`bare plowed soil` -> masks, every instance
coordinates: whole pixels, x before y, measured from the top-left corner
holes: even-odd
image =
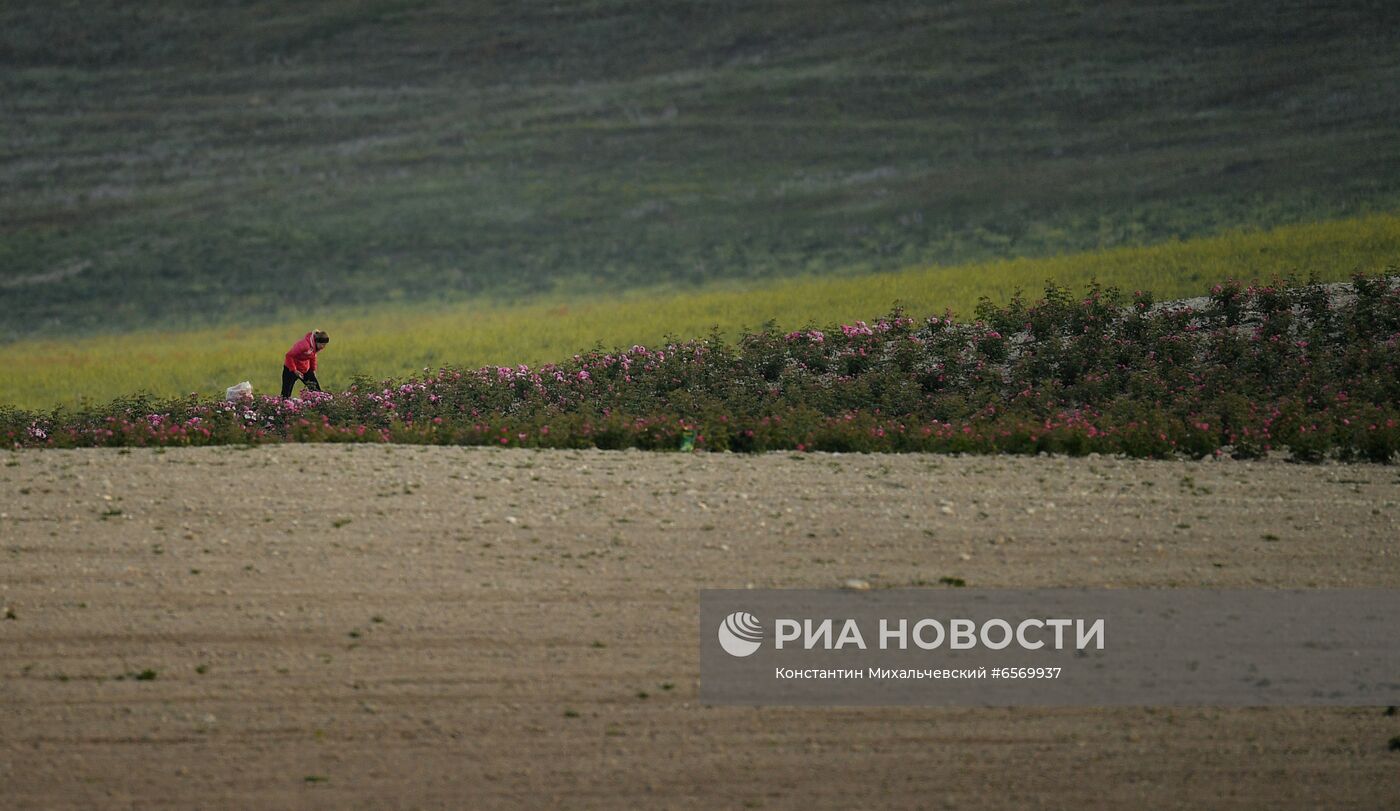
[[[940,586],[941,578],[961,578],[970,587],[1091,586],[1400,587],[1400,473],[1390,467],[998,457],[664,454],[360,446],[295,445],[252,449],[34,451],[0,455],[0,622],[0,807],[843,807],[1398,807],[1400,718],[1383,709],[859,709],[706,707],[697,702],[697,590],[703,587],[834,587],[856,577],[876,587]]]

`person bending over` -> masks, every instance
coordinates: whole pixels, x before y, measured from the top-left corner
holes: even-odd
[[[290,398],[295,383],[299,380],[303,383],[305,390],[321,391],[316,374],[318,353],[330,342],[326,331],[314,329],[294,344],[285,356],[282,377],[282,399]]]

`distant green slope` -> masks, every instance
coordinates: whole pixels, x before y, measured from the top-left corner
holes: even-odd
[[[1094,4],[1025,2],[446,2],[15,2],[0,6],[0,341],[77,332],[310,318],[329,307],[709,283],[796,274],[848,273],[1102,248],[1400,208],[1400,18],[1393,3]]]

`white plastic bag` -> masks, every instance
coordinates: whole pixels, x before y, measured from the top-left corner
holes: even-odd
[[[226,401],[233,402],[252,399],[253,395],[253,389],[250,381],[243,381],[234,386],[230,387],[226,390]]]

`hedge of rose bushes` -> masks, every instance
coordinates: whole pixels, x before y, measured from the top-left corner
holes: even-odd
[[[540,367],[445,368],[403,381],[358,380],[346,391],[230,403],[192,398],[162,401],[139,395],[94,408],[42,414],[0,409],[0,441],[22,447],[197,445],[294,441],[427,443],[508,446],[734,450],[1115,453],[1147,457],[1287,454],[1292,458],[1394,461],[1400,452],[1400,276],[1356,276],[1349,286],[1220,284],[1199,304],[1154,305],[1149,295],[1091,288],[1081,296],[1051,285],[1034,303],[1018,295],[1005,307],[984,301],[969,324],[945,315],[916,319],[898,311],[875,321],[783,332],[769,327],[730,343],[718,337],[587,353]]]

